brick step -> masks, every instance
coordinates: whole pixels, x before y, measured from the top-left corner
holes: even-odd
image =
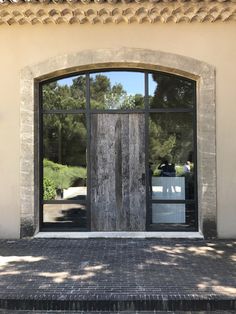
[[[67,311],[71,312],[75,311],[85,312],[108,313],[131,312],[136,313],[148,311],[149,312],[162,311],[166,312],[191,311],[199,312],[204,311],[220,311],[221,314],[224,311],[232,311],[236,313],[236,299],[193,299],[195,298],[187,299],[150,299],[146,298],[145,300],[138,299],[124,300],[82,300],[61,300],[55,299],[51,300],[43,299],[0,299],[0,310],[8,310],[15,311],[13,310],[30,311],[46,311],[46,313],[52,311]]]
[[[235,314],[235,311],[186,311],[174,311],[176,312],[170,311],[121,311],[117,312],[113,312],[111,313],[114,314]],[[74,311],[36,311],[38,310],[32,311],[12,310],[0,310],[0,314],[32,314],[30,313],[37,314],[109,314],[112,312],[97,311],[88,311],[90,312],[78,311],[74,312]]]

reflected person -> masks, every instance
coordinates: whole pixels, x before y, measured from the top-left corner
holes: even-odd
[[[175,164],[167,162],[169,161],[165,159],[158,167],[159,170],[161,170],[161,172],[160,176],[165,177],[175,177],[176,175]]]
[[[191,169],[190,165],[190,161],[186,161],[186,163],[184,165],[184,173],[190,173]]]

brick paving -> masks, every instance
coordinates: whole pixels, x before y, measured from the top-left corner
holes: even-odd
[[[84,311],[90,312],[103,311],[118,313],[128,311],[135,313],[139,311],[186,311],[206,311],[219,310],[221,314],[225,310],[234,312],[236,308],[236,241],[214,241],[170,239],[166,240],[157,239],[34,239],[10,241],[0,240],[0,308],[7,310],[30,310],[28,311],[39,310],[50,313],[58,313],[59,310]]]

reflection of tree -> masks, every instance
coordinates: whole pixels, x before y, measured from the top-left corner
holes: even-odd
[[[85,85],[83,85],[84,77],[79,77],[78,79],[81,84],[76,87],[74,85],[70,86],[64,85],[60,85],[56,82],[49,83],[43,86],[43,107],[48,110],[63,109],[67,110],[70,109],[85,109]]]
[[[189,108],[193,107],[194,103],[194,83],[191,81],[181,77],[177,76],[170,75],[163,73],[156,73],[152,75],[152,79],[157,85],[153,96],[150,101],[151,108],[184,108],[188,107]]]
[[[91,109],[126,109],[143,108],[143,102],[144,104],[143,96],[138,94],[134,95],[128,95],[121,83],[117,83],[112,86],[109,78],[106,75],[98,74],[94,77],[94,76],[90,77],[90,93]]]
[[[193,148],[192,116],[191,114],[187,113],[159,113],[157,114],[150,114],[149,127],[149,151],[150,161],[153,165],[153,169],[157,168],[160,163],[165,159],[172,163],[177,164],[184,164],[188,158],[190,152]]]
[[[44,116],[44,147],[45,157],[57,163],[75,166],[86,166],[86,123],[85,114],[48,114]],[[123,109],[142,108],[143,104],[143,96],[138,94],[134,95],[128,95],[121,83],[112,86],[109,78],[105,75],[101,74],[94,76],[90,76],[90,100],[92,108],[103,109],[114,109],[118,108]],[[61,85],[56,82],[48,83],[43,86],[43,108],[47,110],[54,110],[61,109],[65,110],[76,109],[85,109],[86,105],[86,77],[82,75],[75,78],[71,86],[65,85]]]
[[[176,164],[183,164],[189,159],[189,155],[193,150],[192,113],[154,113],[150,115],[150,141],[149,146],[150,161],[155,169],[162,160],[166,159]],[[48,114],[44,116],[44,147],[45,157],[57,163],[74,166],[86,166],[86,139],[87,135],[85,114]],[[133,95],[128,95],[121,83],[112,85],[110,79],[104,74],[90,75],[90,98],[91,108],[104,109],[132,109],[143,108],[144,100],[144,96],[139,94]],[[173,76],[160,73],[152,74],[152,78],[156,83],[156,88],[153,97],[149,96],[150,108],[189,108],[193,107],[194,101],[194,86],[192,82],[181,77]],[[44,109],[85,109],[86,105],[86,78],[84,74],[74,79],[71,86],[64,85],[60,85],[56,82],[45,84],[43,88],[43,103]]]
[[[86,121],[85,114],[46,114],[44,117],[43,131],[44,139],[44,157],[57,163],[74,166],[86,166]],[[85,78],[83,76],[76,78],[76,82],[73,82],[72,86],[61,86],[56,82],[44,85],[43,90],[43,108],[52,110],[61,109],[67,110],[72,109],[80,109],[85,108]],[[81,85],[77,85],[79,81]]]
[[[168,135],[168,129],[166,129],[164,124],[164,129],[163,126],[163,122],[156,114],[152,114],[150,119],[149,126],[149,145],[150,153],[149,151],[151,162],[157,167],[161,160],[165,158],[171,161],[172,157],[172,152],[174,149],[176,145],[176,138],[175,134],[171,135]]]
[[[160,163],[165,159],[174,164],[183,165],[188,160],[193,150],[193,117],[191,113],[177,112],[175,113],[166,113],[150,114],[149,130],[150,134],[149,148],[150,160],[153,165],[153,170],[157,169],[159,163]],[[162,73],[156,73],[152,75],[152,79],[156,84],[156,88],[154,92],[154,96],[149,97],[150,108],[193,108],[194,102],[194,87],[193,82],[180,77],[169,75]]]
[[[65,115],[52,114],[44,116],[44,156],[50,160],[61,164],[75,166],[86,166],[86,133],[87,133],[85,125],[86,123],[85,118],[85,114],[73,115],[69,114]]]

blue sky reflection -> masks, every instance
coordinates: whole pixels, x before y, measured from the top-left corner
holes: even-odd
[[[144,73],[137,72],[121,71],[114,71],[112,72],[103,72],[91,74],[91,77],[95,78],[97,74],[102,74],[107,76],[110,80],[112,86],[116,84],[122,84],[128,95],[132,95],[139,94],[144,95]],[[76,76],[67,78],[59,80],[58,79],[58,84],[62,86],[66,85],[70,86],[73,82],[74,81],[72,80],[76,78]],[[149,77],[149,95],[153,95],[156,87],[156,82],[155,82]]]

